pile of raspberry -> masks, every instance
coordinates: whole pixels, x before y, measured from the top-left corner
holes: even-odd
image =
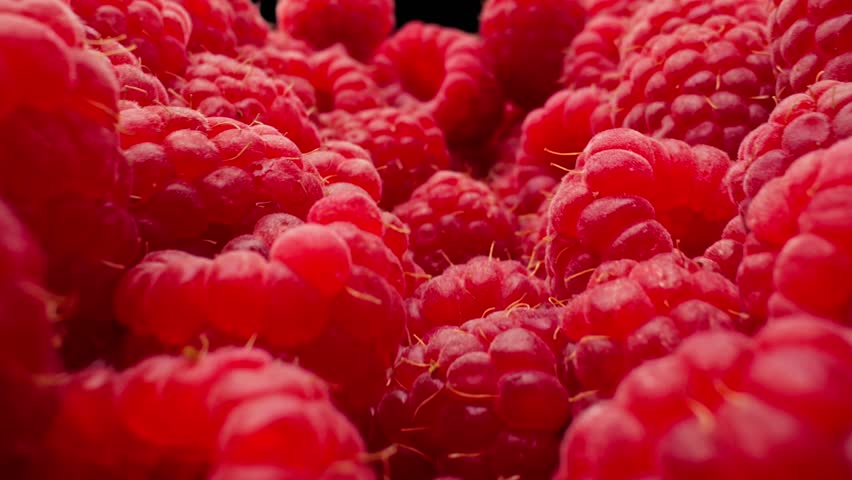
[[[0,0],[0,294],[0,467],[14,480],[80,479],[181,480],[788,480],[852,478],[852,149],[852,10],[847,0],[490,0],[483,2],[478,33],[419,21],[396,25],[394,0],[279,0],[272,26],[252,0]]]

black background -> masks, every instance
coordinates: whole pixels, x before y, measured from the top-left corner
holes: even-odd
[[[446,26],[458,28],[470,32],[476,32],[478,24],[478,17],[481,7],[482,0],[457,0],[453,1],[441,0],[396,0],[396,15],[398,27],[411,20],[419,20],[430,23],[435,23]],[[261,3],[261,11],[264,17],[271,22],[275,22],[275,6],[278,0],[253,0]]]

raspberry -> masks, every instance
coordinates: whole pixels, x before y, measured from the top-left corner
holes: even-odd
[[[467,322],[458,327],[442,327],[429,332],[422,340],[402,350],[394,368],[393,382],[378,405],[376,419],[378,431],[387,441],[396,445],[398,454],[390,459],[390,478],[432,478],[439,475],[457,475],[463,478],[506,478],[516,475],[523,478],[547,478],[555,465],[558,438],[570,415],[568,392],[557,378],[555,357],[551,343],[557,325],[552,309],[534,309],[519,307]]]
[[[842,2],[827,2],[796,0],[773,0],[768,21],[771,43],[771,57],[774,68],[779,72],[776,84],[776,94],[782,98],[792,94],[805,92],[809,86],[820,80],[852,81],[852,47],[850,47],[849,26],[852,19],[852,7]]]
[[[449,166],[450,161],[444,136],[432,117],[422,112],[406,111],[391,107],[359,111],[354,114],[336,111],[321,115],[320,120],[326,126],[322,136],[327,140],[342,140],[356,144],[370,152],[374,164],[382,177],[382,206],[388,209],[408,199],[412,191],[427,180],[434,173]]]
[[[514,163],[503,162],[492,169],[489,185],[507,206],[519,216],[519,220],[523,220],[523,217],[533,216],[550,197],[560,181],[548,169],[534,165],[521,165]]]
[[[254,341],[274,351],[299,356],[300,364],[342,388],[340,398],[349,412],[359,412],[379,395],[385,380],[385,370],[391,363],[402,333],[405,314],[400,293],[405,290],[402,269],[396,256],[385,247],[381,239],[348,224],[335,223],[330,225],[307,224],[286,226],[269,248],[269,261],[252,251],[228,251],[211,260],[176,251],[153,252],[125,275],[115,300],[117,318],[136,336],[153,338],[165,348],[179,347],[206,333],[218,343],[229,344]],[[266,223],[288,224],[267,219]]]
[[[303,224],[302,220],[292,215],[281,213],[266,215],[260,218],[255,225],[253,233],[259,237],[270,248],[277,237],[282,233],[291,227]]]
[[[808,153],[794,162],[783,175],[767,182],[751,203],[746,218],[749,233],[744,244],[744,257],[737,276],[744,304],[749,314],[758,319],[792,313],[807,312],[845,324],[852,322],[852,287],[846,275],[852,266],[852,227],[847,214],[852,196],[849,168],[852,151],[852,139],[844,139],[827,149]]]
[[[190,17],[191,32],[187,46],[189,52],[209,52],[215,54],[234,55],[237,47],[244,44],[261,45],[266,39],[270,29],[262,18],[258,9],[247,0],[175,0],[185,8]]]
[[[285,477],[317,478],[344,465],[360,473],[349,478],[371,478],[360,459],[364,453],[364,445],[356,430],[330,402],[328,388],[319,378],[297,367],[274,360],[268,353],[258,350],[224,348],[208,353],[204,351],[178,357],[161,355],[151,357],[130,369],[119,373],[103,367],[91,367],[73,376],[62,388],[63,406],[48,443],[46,468],[54,474],[69,471],[88,477],[99,474],[101,478],[121,476],[123,470],[130,467],[139,478],[156,478],[165,474],[172,478],[228,477],[241,470],[273,469]],[[292,448],[288,435],[298,435],[303,451]],[[94,421],[85,420],[95,412]]]
[[[120,94],[120,101],[122,108],[128,107],[132,103],[140,106],[159,105],[169,104],[168,95],[166,88],[157,78],[152,75],[145,73],[140,65],[134,62],[134,63],[114,65],[115,73],[121,87]]]
[[[617,43],[627,28],[628,17],[606,14],[591,16],[582,29],[572,41],[565,54],[560,82],[564,86],[570,88],[579,88],[594,85],[607,90],[611,90],[617,87],[619,78],[618,69],[620,57]]]
[[[604,91],[595,87],[589,87],[578,90],[563,89],[548,99],[544,106],[529,113],[523,123],[520,144],[516,155],[517,163],[521,165],[532,165],[543,168],[556,177],[561,177],[566,171],[574,168],[576,159],[594,134],[611,127],[605,123],[609,120],[605,118],[596,119],[592,118],[598,108],[604,104]]]
[[[384,257],[378,263],[392,263],[397,264],[408,249],[408,229],[399,218],[388,212],[381,211],[377,205],[369,198],[363,190],[346,183],[338,183],[327,188],[327,196],[315,204],[308,213],[308,222],[334,226],[338,233],[342,235],[352,230],[363,232],[364,235],[357,234],[358,239],[352,238],[358,246],[354,248],[371,252],[370,256]],[[399,285],[401,294],[403,280],[396,275],[385,278],[395,285]],[[374,270],[383,275],[387,270],[384,266]]]
[[[63,353],[71,366],[78,361],[88,363],[103,353],[102,348],[109,347],[112,323],[108,306],[114,282],[125,267],[136,260],[139,245],[135,226],[125,209],[128,197],[129,171],[119,148],[116,120],[119,87],[108,58],[85,46],[83,25],[67,4],[53,0],[30,0],[22,2],[6,2],[0,5],[0,45],[0,62],[5,66],[4,83],[15,95],[4,95],[0,107],[0,196],[30,230],[47,256],[46,287],[62,298],[63,309],[59,314],[64,332]],[[80,345],[78,339],[103,335],[100,345]]]
[[[124,110],[121,119],[123,130],[122,143],[134,174],[133,190],[134,200],[133,209],[145,238],[153,248],[176,248],[187,242],[204,239],[212,241],[214,247],[225,243],[252,226],[255,220],[268,213],[282,211],[304,218],[312,204],[322,197],[320,177],[308,162],[303,161],[296,145],[275,130],[263,125],[249,126],[235,120],[207,118],[195,111],[181,107],[148,107]]]
[[[408,326],[409,333],[421,335],[434,328],[446,325],[457,326],[468,320],[482,317],[491,311],[507,309],[520,305],[537,306],[546,296],[544,285],[540,279],[530,276],[530,272],[519,262],[508,260],[496,260],[483,256],[474,258],[463,264],[448,267],[443,273],[430,279],[418,288],[410,299]]]
[[[411,199],[395,208],[394,213],[411,228],[411,249],[417,262],[428,274],[439,274],[452,264],[462,263],[476,256],[487,254],[492,258],[510,259],[518,255],[518,241],[515,234],[517,223],[516,217],[502,205],[494,193],[483,183],[457,172],[443,171],[437,173],[412,193]]]
[[[742,260],[743,252],[743,245],[747,234],[745,226],[741,216],[736,216],[727,224],[722,232],[720,239],[707,248],[702,256],[695,259],[700,263],[705,262],[713,269],[719,272],[732,281],[736,281],[737,271]]]
[[[722,329],[749,330],[752,326],[740,317],[738,293],[735,285],[720,274],[703,269],[678,251],[658,255],[645,261],[619,260],[603,263],[592,274],[587,289],[569,302],[563,314],[560,332],[568,342],[565,352],[567,356],[566,373],[579,392],[592,391],[606,397],[610,396],[625,374],[641,363],[670,353],[686,338],[700,331]]]
[[[264,45],[270,32],[270,28],[268,23],[262,16],[258,7],[255,3],[250,0],[228,0],[234,11],[235,16],[232,25],[238,44],[239,45]]]
[[[731,168],[726,181],[732,197],[738,204],[743,215],[747,212],[749,203],[768,180],[783,174],[794,160],[809,152],[830,146],[840,139],[852,136],[852,83],[843,83],[832,81],[823,81],[809,87],[807,92],[794,94],[780,102],[774,109],[767,122],[758,127],[745,138],[740,149],[738,160]]]
[[[190,16],[180,3],[173,0],[120,0],[104,3],[91,0],[71,0],[71,6],[87,26],[91,27],[104,39],[113,39],[113,43],[120,44],[133,51],[145,67],[163,80],[170,80],[172,76],[179,76],[184,73],[187,61],[187,46],[192,28]]]
[[[629,16],[641,7],[648,3],[647,0],[583,0],[582,4],[591,18],[604,15]]]
[[[395,23],[394,12],[394,2],[390,0],[344,0],[340,1],[318,0],[283,0],[276,6],[276,17],[280,29],[298,39],[304,40],[315,49],[320,50],[338,43],[342,44],[351,56],[361,61],[367,61],[391,31]]]
[[[835,479],[848,478],[852,470],[846,450],[852,431],[852,417],[845,406],[852,393],[851,367],[852,339],[847,331],[817,319],[800,317],[783,320],[762,330],[753,340],[734,332],[704,332],[687,339],[673,354],[647,363],[633,370],[622,382],[613,398],[591,407],[573,422],[562,444],[559,470],[554,478],[560,480],[595,478],[621,479],[646,477],[674,479],[715,478],[816,478]]]
[[[52,373],[56,368],[56,357],[53,347],[53,333],[48,317],[47,293],[44,289],[44,258],[35,241],[6,205],[0,202],[0,389],[5,393],[0,400],[0,432],[0,462],[14,474],[24,477],[23,470],[33,460],[32,456],[52,418],[56,393],[53,388],[39,385],[37,376]]]
[[[497,77],[510,100],[527,109],[539,107],[550,96],[557,91],[564,52],[569,46],[572,40],[582,29],[585,18],[585,10],[578,0],[551,0],[543,1],[521,0],[490,0],[483,5],[479,30],[488,53],[494,60]]]
[[[549,241],[547,234],[548,220],[548,212],[550,208],[551,196],[540,204],[539,209],[535,212],[519,216],[519,222],[521,226],[519,233],[521,237],[522,253],[522,260],[526,264],[528,269],[535,275],[542,278],[546,278],[547,274],[545,265],[546,257],[547,245]],[[552,190],[547,193],[553,193]]]
[[[331,184],[338,183],[350,183],[364,189],[374,201],[380,202],[382,193],[382,181],[378,171],[372,162],[369,152],[354,144],[342,141],[328,141],[319,150],[307,153],[302,158],[307,162],[314,166],[322,178]]]
[[[373,61],[374,75],[380,85],[388,87],[390,100],[399,106],[411,105],[423,109],[434,117],[450,145],[475,143],[488,137],[499,124],[503,109],[503,97],[493,71],[484,58],[482,41],[474,35],[450,28],[415,21],[408,23],[382,44]]]
[[[384,102],[380,98],[381,93],[378,86],[372,78],[368,67],[349,56],[343,48],[338,45],[326,49],[309,56],[309,64],[311,69],[308,78],[311,84],[317,91],[317,107],[320,112],[327,112],[337,109],[352,112],[384,106]]]
[[[297,40],[285,38],[280,46],[268,41],[263,47],[247,46],[239,47],[239,58],[245,62],[261,68],[270,76],[285,78],[291,88],[307,106],[313,108],[322,113],[337,109],[353,112],[385,105],[378,87],[372,77],[368,67],[348,55],[342,45],[336,45],[317,52],[303,51]]]
[[[260,69],[226,56],[208,53],[191,55],[186,74],[186,82],[179,90],[181,96],[175,99],[180,104],[196,109],[205,115],[232,118],[250,124],[258,120],[277,129],[297,144],[304,153],[319,147],[318,133],[308,118],[307,108],[300,97],[292,89],[287,77],[270,76]]]
[[[645,260],[657,254],[670,251],[676,246],[690,256],[699,255],[719,238],[724,225],[735,215],[735,210],[722,185],[722,179],[731,162],[721,150],[702,145],[691,147],[678,140],[658,141],[628,129],[613,129],[601,133],[592,138],[577,163],[578,170],[564,176],[552,199],[548,215],[546,265],[552,293],[563,297],[583,291],[587,275],[602,262],[620,259]]]
[[[719,148],[734,156],[740,143],[747,133],[765,121],[771,108],[774,78],[769,59],[764,53],[768,45],[762,0],[739,2],[716,0],[709,5],[701,0],[667,0],[663,3],[655,2],[637,11],[631,19],[634,28],[626,34],[620,46],[622,57],[619,73],[624,79],[614,91],[612,110],[615,125],[635,129],[656,137],[682,139],[691,145],[704,144]]]

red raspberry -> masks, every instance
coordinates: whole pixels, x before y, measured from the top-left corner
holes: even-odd
[[[852,81],[852,44],[850,40],[850,21],[852,21],[852,6],[842,1],[790,0],[773,0],[768,22],[771,41],[771,48],[773,67],[778,70],[776,94],[782,98],[795,93],[805,92],[809,86],[820,80]]]
[[[239,49],[239,58],[245,62],[261,68],[270,76],[285,78],[293,90],[306,105],[322,113],[338,109],[352,112],[384,106],[385,102],[380,98],[381,92],[372,77],[368,67],[348,55],[342,45],[336,45],[317,52],[304,52],[296,39],[286,39],[280,46],[268,41],[263,47],[244,46]]]
[[[381,250],[396,257],[396,261],[400,260],[407,250],[409,243],[409,231],[407,226],[397,217],[390,212],[382,211],[378,206],[362,189],[347,183],[337,183],[326,188],[326,196],[315,204],[308,213],[308,222],[333,225],[339,224],[346,224],[371,236],[382,242]]]
[[[251,251],[228,251],[211,260],[176,251],[155,252],[149,255],[126,275],[116,297],[117,318],[136,336],[153,338],[165,347],[180,347],[205,332],[218,343],[244,343],[252,340],[275,351],[299,356],[301,364],[341,388],[341,400],[350,412],[357,412],[376,399],[386,379],[384,371],[391,363],[402,333],[405,314],[400,293],[404,291],[404,281],[399,260],[384,245],[381,239],[348,224],[330,225],[306,224],[286,227],[269,248],[269,261]]]
[[[581,2],[590,18],[604,15],[629,16],[641,7],[648,3],[648,0],[582,0]]]
[[[259,121],[277,129],[297,144],[304,153],[320,146],[318,133],[309,119],[305,102],[292,87],[287,76],[270,76],[260,69],[226,56],[200,52],[191,56],[185,77],[187,81],[179,89],[180,97],[175,98],[177,103],[197,110],[207,116],[228,117],[250,124]],[[314,100],[306,99],[312,105]],[[314,96],[311,90],[307,95]]]
[[[317,93],[317,108],[319,112],[327,112],[337,109],[353,112],[384,106],[379,88],[373,79],[369,68],[348,55],[342,46],[337,45],[318,52],[309,57],[309,63],[311,70],[307,77]]]
[[[468,320],[482,317],[495,310],[508,309],[519,305],[536,306],[547,297],[543,282],[534,276],[519,262],[508,260],[496,260],[483,256],[473,258],[464,264],[451,266],[439,275],[431,278],[417,289],[409,300],[409,308],[408,329],[410,334],[421,335],[432,329],[442,326],[457,326]]]
[[[488,137],[498,126],[503,112],[503,97],[491,66],[484,59],[482,40],[474,35],[450,28],[415,21],[408,23],[382,44],[373,61],[375,69],[374,76],[379,84],[388,88],[390,100],[400,106],[410,105],[422,108],[434,117],[450,145],[475,143]]]
[[[188,45],[188,52],[207,52],[218,54],[233,55],[239,45],[247,44],[260,45],[264,43],[269,32],[269,27],[260,15],[259,9],[247,0],[175,0],[184,6],[190,17],[191,33]]]
[[[323,137],[329,140],[344,140],[360,146],[370,152],[374,164],[382,177],[382,206],[388,209],[408,199],[414,189],[421,185],[437,171],[448,167],[450,160],[443,134],[432,117],[422,112],[408,111],[390,107],[360,111],[354,114],[337,111],[321,115],[320,119],[325,126]]]
[[[548,198],[540,204],[539,209],[535,212],[518,216],[521,227],[519,233],[522,243],[522,260],[527,265],[527,269],[535,275],[542,278],[547,278],[546,261],[546,253],[549,240],[547,235],[548,221],[548,214],[550,207],[552,196],[548,196]],[[552,195],[552,189],[547,193]]]
[[[522,127],[528,113],[507,102],[502,123],[484,151],[480,148],[472,153],[494,160],[487,174],[488,184],[504,202],[519,214],[530,213],[536,209],[555,186],[554,178],[543,168],[533,165],[518,165],[517,154],[523,131]],[[474,164],[482,161],[477,159],[466,164]]]
[[[133,104],[141,106],[158,105],[164,105],[169,103],[169,99],[167,91],[164,85],[155,76],[148,74],[143,71],[142,66],[134,62],[134,63],[115,65],[114,67],[116,75],[120,85],[120,103],[123,109],[128,107]]]
[[[601,14],[590,17],[582,29],[572,41],[565,54],[560,82],[564,86],[570,88],[579,88],[594,85],[607,90],[611,90],[617,87],[619,80],[618,67],[620,58],[618,46],[618,42],[628,27],[628,16],[622,16],[607,14]]]
[[[350,183],[363,189],[376,202],[381,201],[382,191],[382,180],[378,171],[372,162],[370,153],[358,146],[349,142],[339,141],[330,141],[323,144],[320,150],[307,153],[303,157],[304,161],[311,164],[325,181],[331,184],[340,183]]]
[[[751,326],[740,317],[738,293],[735,285],[720,274],[703,269],[676,249],[674,252],[661,254],[644,261],[620,260],[603,263],[592,273],[587,289],[569,302],[563,314],[560,332],[568,342],[565,352],[567,358],[566,373],[579,392],[594,391],[600,396],[609,397],[626,373],[645,361],[666,355],[675,349],[683,339],[700,331],[715,329],[748,330]]]
[[[63,408],[48,443],[47,471],[77,473],[71,477],[119,478],[128,467],[140,478],[158,478],[165,474],[179,480],[213,476],[229,479],[235,470],[275,469],[285,477],[320,478],[323,472],[346,466],[361,474],[349,478],[371,478],[360,459],[364,453],[364,445],[355,428],[330,404],[327,386],[317,377],[297,367],[277,361],[261,350],[226,348],[211,352],[194,352],[181,357],[153,356],[121,374],[102,367],[93,367],[73,376],[63,388]],[[300,437],[300,449],[287,444],[289,435]]]
[[[546,309],[517,308],[465,323],[459,327],[443,327],[432,331],[420,341],[402,350],[394,370],[393,382],[377,408],[376,420],[378,431],[389,442],[396,445],[396,454],[390,460],[389,478],[428,479],[441,475],[456,475],[462,478],[548,478],[555,466],[559,438],[570,416],[570,404],[568,392],[558,379],[555,356],[551,344],[556,325],[555,317]]]
[[[123,110],[121,120],[123,129],[122,142],[134,174],[133,193],[135,202],[133,208],[145,238],[153,248],[172,248],[186,245],[181,242],[209,240],[214,248],[250,228],[256,219],[268,213],[282,211],[304,218],[312,204],[322,197],[321,180],[315,169],[302,159],[297,146],[274,129],[263,125],[249,126],[235,120],[207,118],[195,111],[180,107],[147,107],[143,109]]]
[[[4,83],[13,95],[5,95],[0,102],[0,196],[32,232],[47,256],[47,288],[66,298],[61,316],[66,330],[63,348],[67,357],[74,357],[73,351],[84,352],[81,362],[88,363],[101,354],[100,348],[109,346],[112,327],[108,306],[114,279],[137,258],[138,238],[135,225],[125,209],[129,191],[129,171],[120,150],[116,125],[118,86],[112,67],[105,56],[85,46],[83,25],[66,3],[54,0],[30,0],[0,3],[0,64],[5,65]],[[80,337],[96,336],[102,334],[101,345],[79,345]]]
[[[516,236],[517,219],[500,201],[498,197],[483,183],[458,172],[442,171],[437,173],[412,193],[411,199],[395,208],[394,213],[411,228],[411,249],[417,262],[428,274],[439,274],[451,265],[465,262],[474,257],[487,254],[492,258],[510,259],[518,255],[518,240]]]
[[[705,144],[719,148],[734,156],[740,143],[747,133],[765,121],[771,108],[774,78],[769,59],[765,52],[767,45],[763,0],[749,0],[742,2],[692,0],[666,0],[650,4],[636,12],[630,21],[634,28],[626,34],[620,46],[622,57],[619,73],[624,79],[615,90],[612,111],[615,125],[632,128],[657,137],[681,139],[692,145]]]
[[[735,215],[735,210],[721,184],[731,160],[721,151],[704,145],[693,147],[676,140],[658,141],[628,129],[613,129],[601,133],[592,138],[577,163],[578,170],[565,175],[555,193],[549,209],[546,266],[553,294],[567,296],[583,290],[587,275],[603,261],[622,259],[644,260],[656,254],[671,251],[674,245],[690,256],[699,255],[719,238],[724,225]]]
[[[279,28],[298,39],[304,40],[315,49],[320,50],[338,43],[342,44],[353,57],[361,61],[368,61],[381,43],[392,30],[395,22],[394,13],[394,2],[390,0],[281,0],[276,7],[276,16]]]
[[[484,4],[480,18],[480,31],[486,50],[494,60],[497,77],[510,100],[527,109],[540,107],[550,95],[557,91],[564,53],[573,39],[582,29],[585,18],[585,10],[578,0],[490,0]]]
[[[5,392],[0,399],[0,461],[12,474],[25,479],[24,470],[34,459],[33,455],[52,418],[56,393],[53,388],[38,384],[38,377],[55,371],[57,359],[54,350],[54,334],[48,317],[47,292],[43,287],[45,261],[35,241],[6,205],[0,202],[0,391]]]
[[[672,355],[644,364],[627,375],[612,399],[591,407],[573,422],[563,441],[556,480],[662,478],[675,480],[721,478],[742,480],[757,478],[815,478],[839,480],[852,475],[852,465],[846,452],[852,435],[852,417],[847,406],[852,394],[852,342],[848,330],[811,318],[791,318],[765,328],[753,340],[734,332],[706,332],[687,339]]]
[[[738,160],[729,171],[726,181],[733,200],[739,204],[741,212],[745,215],[750,202],[767,181],[783,174],[794,160],[809,152],[830,146],[840,139],[852,136],[852,83],[843,83],[832,81],[822,81],[809,87],[807,92],[795,94],[781,101],[774,109],[767,122],[758,127],[745,138],[740,148]]]
[[[827,149],[811,152],[793,162],[784,175],[768,181],[750,204],[745,224],[750,230],[744,246],[744,258],[738,273],[738,282],[747,311],[757,319],[799,312],[807,312],[845,324],[852,324],[852,284],[847,277],[852,265],[852,226],[848,212],[852,206],[852,185],[849,160],[852,155],[852,139],[844,139]]]
[[[503,162],[493,168],[489,185],[507,206],[520,217],[534,215],[545,202],[549,199],[559,182],[558,178],[551,174],[549,169],[533,165],[521,165],[514,163]]]
[[[112,43],[124,45],[133,52],[147,69],[165,81],[184,73],[187,62],[187,46],[192,28],[190,16],[180,3],[173,0],[117,0],[109,2],[103,2],[92,0],[71,0],[71,6],[87,26],[95,30],[100,38],[113,40]]]
[[[228,0],[234,11],[234,19],[232,25],[238,44],[239,45],[264,45],[270,32],[270,26],[261,14],[257,4],[250,0]]]
[[[746,238],[747,232],[741,216],[736,216],[726,225],[719,240],[707,248],[702,256],[695,259],[700,263],[707,262],[712,269],[717,271],[732,281],[736,280],[737,272],[743,256],[743,244]]]
[[[521,137],[516,156],[517,164],[536,166],[544,169],[557,178],[563,176],[565,171],[573,169],[577,158],[595,133],[612,127],[607,124],[608,118],[594,118],[596,112],[605,102],[605,91],[596,87],[589,87],[578,90],[565,89],[555,94],[547,100],[544,106],[529,113],[524,120]]]

